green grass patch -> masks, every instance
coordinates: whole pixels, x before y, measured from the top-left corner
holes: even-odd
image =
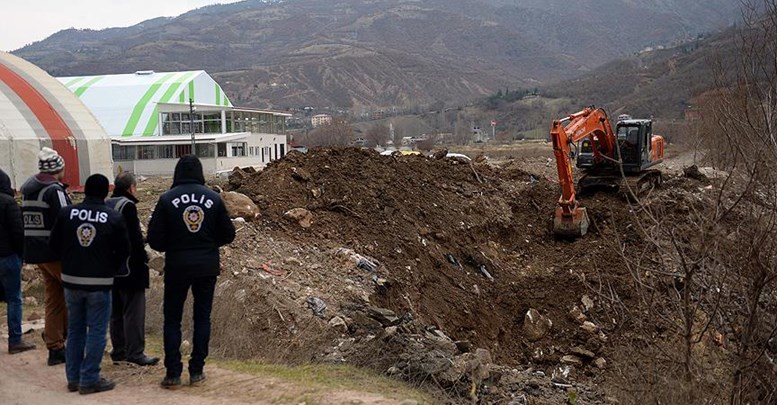
[[[247,374],[276,378],[295,383],[302,384],[319,392],[342,390],[350,390],[378,394],[390,398],[399,400],[410,399],[416,400],[420,404],[431,404],[437,402],[428,394],[413,388],[402,382],[381,375],[371,370],[363,369],[347,365],[312,364],[297,366],[288,366],[262,363],[254,361],[216,360],[215,362],[221,367],[234,371]]]

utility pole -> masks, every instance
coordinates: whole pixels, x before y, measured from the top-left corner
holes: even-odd
[[[191,142],[191,154],[195,155],[196,157],[195,144],[195,137],[194,118],[193,114],[194,114],[195,109],[193,105],[193,99],[191,98],[189,99],[190,115],[190,120]]]

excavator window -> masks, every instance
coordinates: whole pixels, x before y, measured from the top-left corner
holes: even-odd
[[[586,139],[587,140],[583,140],[581,144],[581,150],[580,148],[581,153],[592,153],[592,144],[590,140]]]

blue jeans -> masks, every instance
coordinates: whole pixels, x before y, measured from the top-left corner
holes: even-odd
[[[21,343],[22,300],[21,291],[21,260],[17,254],[12,255],[0,258],[0,282],[4,288],[7,304],[7,314],[9,334],[9,345]]]
[[[111,311],[111,291],[89,291],[65,288],[65,298],[68,314],[68,329],[66,347],[66,375],[68,383],[76,383],[83,387],[96,385],[100,378],[100,365],[106,345],[106,337]]]
[[[182,338],[181,327],[183,308],[189,289],[192,289],[193,301],[193,341],[191,357],[188,366],[189,373],[202,373],[207,355],[211,329],[211,322],[210,318],[216,281],[216,276],[202,277],[186,280],[171,280],[165,279],[163,304],[164,322],[163,338],[165,355],[164,362],[169,377],[180,377],[182,370],[180,347]]]

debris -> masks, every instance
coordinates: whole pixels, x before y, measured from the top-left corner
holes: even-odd
[[[552,327],[552,321],[548,318],[540,314],[537,310],[532,308],[528,310],[524,317],[523,328],[523,332],[526,339],[533,342],[541,339],[549,333]]]
[[[458,341],[454,342],[454,343],[456,347],[459,352],[464,353],[470,352],[472,348],[472,346],[471,342],[465,340],[463,341]]]
[[[583,358],[588,359],[592,359],[595,357],[595,353],[582,347],[578,346],[576,346],[570,350],[570,352]]]
[[[304,169],[297,167],[292,167],[292,178],[296,179],[296,180],[304,182],[308,182],[311,178],[312,177],[310,173]]]
[[[595,359],[593,363],[597,368],[602,369],[606,368],[607,363],[605,359],[600,357],[600,358]]]
[[[480,273],[488,279],[488,280],[493,282],[494,280],[494,279],[488,271],[485,265],[480,265],[479,268]]]
[[[43,318],[38,312],[33,311],[30,315],[27,316],[27,320],[30,321],[34,321],[39,320]],[[35,297],[31,297],[29,298],[33,298]]]
[[[584,323],[587,319],[587,317],[580,309],[577,305],[574,305],[573,307],[568,314],[569,318],[574,321],[580,324]]]
[[[340,248],[336,250],[335,254],[339,256],[347,258],[354,262],[357,268],[367,271],[371,273],[376,273],[380,263],[376,260],[370,257],[359,254],[354,251],[350,249],[344,248]]]
[[[447,254],[446,257],[447,260],[450,264],[459,269],[463,269],[463,267],[458,261],[452,254]]]
[[[368,315],[379,322],[384,326],[394,326],[400,323],[401,319],[397,316],[395,312],[388,309],[375,307],[368,307]]]
[[[583,305],[583,309],[586,313],[591,310],[594,306],[594,303],[592,299],[587,295],[583,295],[581,299],[581,301]]]
[[[329,320],[328,325],[333,328],[338,330],[344,333],[348,331],[348,327],[346,322],[343,318],[339,316],[335,316]]]
[[[572,384],[569,383],[568,379],[571,369],[568,365],[563,367],[553,370],[551,381],[554,386],[561,388],[571,388]]]
[[[313,217],[312,213],[308,210],[303,208],[295,208],[285,212],[283,216],[297,222],[298,224],[304,228],[308,228],[312,225]]]
[[[24,304],[30,306],[38,306],[38,302],[36,298],[31,296],[28,296],[24,298]]]
[[[596,325],[593,323],[589,321],[585,321],[581,326],[581,330],[582,329],[587,332],[592,334],[596,334],[599,330],[600,328]]]
[[[282,270],[276,270],[271,268],[272,263],[271,261],[267,261],[267,262],[261,264],[261,269],[266,272],[272,275],[277,276],[282,276],[286,274],[286,272]]]
[[[258,207],[250,198],[243,194],[232,191],[220,193],[231,219],[232,218],[241,217],[249,221],[255,220],[260,217],[260,212]]]
[[[319,298],[310,296],[306,300],[306,301],[310,309],[313,311],[314,315],[323,318],[327,307],[325,302]]]
[[[683,168],[683,175],[686,177],[694,179],[699,181],[703,181],[707,179],[705,175],[700,172],[698,166],[694,165],[691,166]]]
[[[561,363],[576,366],[582,366],[582,360],[578,357],[574,355],[566,355],[561,358]]]
[[[283,258],[283,263],[289,265],[293,265],[298,267],[302,267],[303,266],[303,262],[299,259],[295,257],[289,257]]]

